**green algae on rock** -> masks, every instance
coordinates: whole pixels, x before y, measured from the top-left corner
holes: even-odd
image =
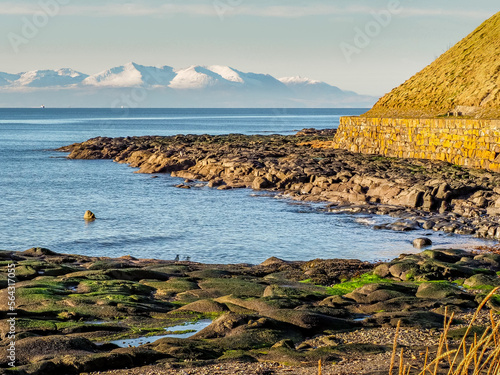
[[[315,260],[307,262],[289,262],[273,258],[259,265],[206,265],[197,263],[154,260],[101,258],[43,252],[10,252],[2,254],[2,259],[11,259],[21,265],[24,261],[38,271],[60,267],[54,276],[36,275],[18,283],[19,308],[18,314],[19,369],[7,370],[7,363],[0,363],[0,373],[41,375],[48,372],[73,374],[159,363],[168,364],[240,361],[277,361],[297,366],[322,359],[331,361],[340,358],[358,358],[390,350],[385,343],[365,344],[335,342],[329,336],[352,332],[368,333],[383,327],[393,329],[400,320],[403,327],[416,330],[436,329],[442,326],[444,308],[466,315],[480,303],[488,290],[499,284],[500,261],[497,255],[488,253],[474,253],[461,250],[427,250],[419,254],[403,255],[390,262],[377,265],[353,260]],[[186,339],[167,337],[148,343],[147,336],[167,333],[168,327],[204,318],[215,319],[210,325]],[[144,343],[136,348],[118,348],[113,344],[99,343],[144,336]],[[7,345],[9,327],[5,319],[0,322],[0,345]],[[496,295],[486,305],[493,311],[500,312],[500,295]],[[321,347],[312,347],[308,338],[314,335],[317,342],[325,342]],[[89,270],[95,264],[106,263],[106,267]],[[0,291],[0,297],[7,293],[5,288]],[[321,274],[326,277],[307,277]]]

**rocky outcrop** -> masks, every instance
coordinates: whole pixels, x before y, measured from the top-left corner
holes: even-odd
[[[221,265],[124,257],[115,259],[53,253],[47,249],[35,248],[25,252],[0,252],[0,259],[16,262],[16,271],[30,266],[36,273],[16,283],[16,369],[11,371],[5,359],[0,360],[0,374],[75,374],[124,368],[130,370],[143,365],[178,366],[195,360],[196,364],[246,361],[277,362],[298,365],[342,358],[347,361],[370,355],[374,349],[385,352],[394,336],[394,329],[399,322],[411,339],[443,327],[445,310],[456,312],[453,328],[480,304],[487,293],[500,284],[500,255],[459,250],[427,250],[419,254],[403,255],[388,263],[372,264],[355,260],[332,259],[288,262],[273,257],[258,265]],[[208,326],[184,339],[169,337],[167,331],[177,330],[171,326],[201,318],[214,320]],[[7,306],[0,307],[0,348],[5,351],[11,342]],[[500,296],[496,295],[486,303],[487,309],[500,312]],[[135,336],[144,339],[129,347],[118,348],[117,344]],[[0,287],[0,300],[8,300],[7,284]],[[369,348],[353,343],[357,339],[370,341]],[[428,344],[437,345],[440,336],[436,335]],[[485,325],[491,324],[485,311]],[[180,328],[189,332],[189,326]],[[162,336],[154,339],[151,334]],[[357,338],[345,338],[351,334]]]
[[[328,202],[330,212],[366,212],[404,217],[405,221],[380,227],[383,229],[410,230],[417,227],[461,234],[473,234],[481,237],[500,238],[500,175],[485,171],[468,169],[444,162],[435,162],[416,159],[397,159],[371,155],[354,154],[346,150],[310,148],[311,144],[328,141],[332,133],[313,133],[310,129],[302,135],[280,136],[253,136],[235,135],[219,136],[197,135],[159,137],[96,138],[60,149],[69,153],[69,159],[109,159],[138,168],[138,173],[166,173],[187,179],[183,186],[195,186],[193,180],[208,181],[208,186],[222,189],[239,188],[248,188],[273,190],[295,200]]]

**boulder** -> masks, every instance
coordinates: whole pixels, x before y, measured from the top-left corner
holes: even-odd
[[[92,221],[96,219],[96,217],[94,213],[92,211],[88,210],[84,213],[84,220],[88,221]]]
[[[479,274],[474,275],[464,281],[464,286],[475,289],[489,289],[500,285],[500,277],[496,276],[479,273]]]
[[[397,262],[393,264],[389,267],[389,271],[392,276],[396,278],[398,278],[404,281],[406,281],[408,275],[414,275],[417,271],[418,273],[418,265],[412,262],[406,261],[402,261],[404,262]]]
[[[422,248],[433,245],[432,244],[432,241],[428,238],[425,237],[421,238],[414,239],[412,243],[414,248]]]
[[[257,177],[253,180],[252,185],[252,189],[256,190],[265,189],[269,187],[270,187],[271,184],[266,178],[262,177]]]
[[[22,255],[30,256],[34,256],[53,255],[60,255],[46,248],[36,247],[35,247],[24,251],[23,253],[22,251]]]

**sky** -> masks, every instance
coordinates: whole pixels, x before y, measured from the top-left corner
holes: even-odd
[[[380,96],[397,86],[427,65],[500,9],[498,0],[246,0],[144,0],[126,1],[104,0],[1,0],[0,5],[0,72],[16,73],[38,69],[56,69],[66,67],[88,74],[93,74],[132,61],[140,64],[157,66],[168,65],[178,69],[194,65],[227,65],[246,72],[267,73],[275,77],[300,76],[318,80],[362,94]]]

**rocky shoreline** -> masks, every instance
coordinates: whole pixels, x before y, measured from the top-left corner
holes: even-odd
[[[178,188],[190,188],[198,181],[206,181],[209,187],[220,189],[251,188],[258,190],[271,190],[295,200],[315,202],[327,202],[329,212],[363,212],[388,215],[401,219],[374,228],[406,231],[418,228],[495,239],[500,239],[500,174],[481,170],[464,168],[444,162],[412,159],[387,158],[381,156],[356,154],[343,150],[317,147],[327,145],[336,131],[305,129],[294,135],[261,135],[249,136],[234,134],[220,136],[198,135],[182,135],[167,137],[154,136],[115,138],[94,138],[87,141],[60,148],[59,151],[69,152],[69,159],[109,159],[138,168],[138,173],[166,173],[186,179]]]
[[[374,264],[355,260],[317,260],[292,262],[271,258],[258,265],[241,264],[219,265],[150,259],[93,257],[55,253],[45,248],[33,248],[23,252],[0,251],[0,262],[5,269],[13,262],[16,266],[16,368],[10,369],[6,357],[1,357],[0,374],[35,375],[54,373],[74,374],[94,372],[116,374],[221,374],[252,373],[259,374],[313,374],[320,358],[330,374],[387,374],[395,327],[400,320],[402,328],[398,341],[406,359],[416,366],[422,363],[426,346],[435,352],[446,311],[455,313],[455,320],[449,335],[450,345],[456,343],[472,314],[487,293],[500,283],[500,255],[490,252],[469,252],[462,250],[427,250],[418,254],[402,255],[390,262]],[[173,330],[189,330],[189,326],[173,329],[175,325],[209,318],[212,323],[188,338],[155,337]],[[500,314],[500,294],[487,302],[485,312],[475,324],[478,333],[489,324],[488,310]],[[0,344],[4,353],[10,343],[7,305],[1,305]],[[8,301],[6,272],[0,282],[0,300]],[[136,346],[119,345],[134,337],[142,338]]]

